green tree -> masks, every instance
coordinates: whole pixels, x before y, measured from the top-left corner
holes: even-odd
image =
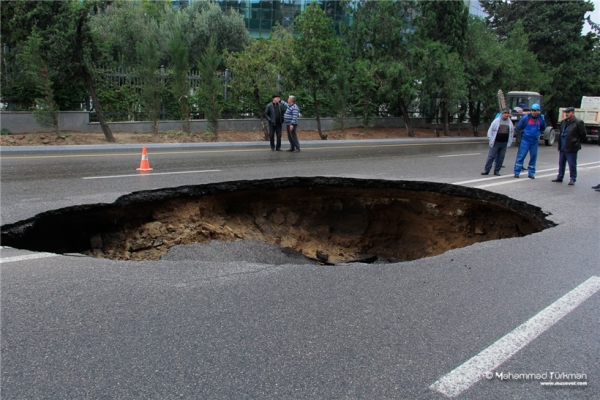
[[[294,77],[296,84],[302,84],[311,95],[317,123],[317,129],[321,139],[327,139],[327,135],[323,134],[320,121],[321,113],[319,106],[318,94],[327,90],[338,66],[341,62],[341,46],[332,24],[332,20],[326,16],[324,11],[315,3],[311,3],[296,20],[296,30],[299,36],[296,42],[295,51],[297,58]]]
[[[179,18],[179,22],[170,21],[169,24],[174,30],[179,23],[186,36],[186,42],[188,46],[191,59],[189,64],[195,66],[205,49],[209,46],[210,42],[214,40],[218,54],[224,51],[235,52],[242,51],[249,41],[249,33],[245,26],[243,18],[240,14],[222,11],[219,5],[212,0],[205,1],[195,1],[190,6],[180,10],[181,16],[172,16],[175,18]]]
[[[383,1],[360,2],[353,5],[349,10],[353,15],[353,22],[350,27],[343,29],[344,43],[349,50],[350,60],[362,60],[356,67],[360,74],[356,76],[356,82],[361,84],[355,88],[360,92],[363,119],[371,120],[368,115],[378,111],[373,109],[373,102],[386,105],[388,109],[398,108],[404,120],[408,136],[415,136],[408,112],[408,104],[415,98],[416,92],[414,72],[413,44],[412,35],[407,28],[405,21],[410,20],[414,13],[416,5],[415,1],[401,1],[385,0]],[[373,84],[366,84],[370,74],[374,80]],[[369,93],[368,88],[376,92]]]
[[[163,38],[159,29],[160,11],[164,8],[160,7],[161,3],[151,6],[150,2],[144,1],[141,8],[139,3],[126,1],[112,3],[104,12],[93,15],[90,19],[90,28],[100,44],[99,49],[102,54],[102,62],[108,66],[117,66],[121,68],[133,67],[138,64],[137,44],[149,38],[159,44]],[[146,7],[151,7],[150,15],[145,12]]]
[[[484,120],[488,119],[498,111],[496,104],[496,92],[500,89],[506,87],[501,77],[503,69],[514,65],[512,52],[507,51],[493,32],[485,27],[484,23],[481,19],[472,17],[469,21],[468,40],[465,47],[464,62],[468,91],[468,114],[474,136],[479,136],[478,127]]]
[[[280,85],[284,84],[292,65],[295,63],[295,55],[293,49],[294,37],[286,30],[278,24],[273,30],[269,39],[260,38],[251,40],[248,45],[243,51],[231,53],[227,56],[227,64],[233,75],[231,87],[239,104],[245,104],[245,99],[249,98],[252,112],[261,119],[265,141],[269,139],[269,129],[264,114],[265,105],[270,101],[271,95],[281,91]]]
[[[419,46],[423,55],[422,61],[427,60],[421,64],[426,89],[429,97],[439,99],[439,107],[443,120],[444,135],[449,135],[449,114],[458,111],[458,105],[466,95],[464,68],[462,61],[466,45],[466,35],[468,28],[468,10],[463,1],[459,0],[450,0],[446,1],[420,1],[422,15],[418,24]]]
[[[54,46],[66,36],[72,37],[72,31],[66,30],[72,26],[56,25],[66,20],[59,18],[60,14],[70,13],[70,2],[49,1],[37,2],[18,0],[20,1],[0,1],[0,18],[1,40],[3,68],[3,72],[8,70],[8,74],[2,73],[2,99],[4,103],[8,102],[11,109],[27,110],[35,105],[35,99],[40,97],[40,93],[32,88],[29,78],[19,72],[27,67],[20,65],[16,57],[35,28],[42,40],[41,46],[48,69],[52,78],[52,88],[57,106],[62,110],[78,110],[84,99],[88,96],[84,79],[75,72],[73,66],[64,62],[64,56],[56,53]]]
[[[360,116],[361,124],[367,129],[374,125],[374,120],[377,114],[377,109],[378,105],[376,101],[377,85],[375,77],[375,68],[369,60],[359,59],[352,63],[352,71],[353,75],[351,83],[356,99],[355,106]]]
[[[55,34],[56,41],[51,41],[55,55],[54,60],[60,60],[62,56],[62,62],[70,67],[68,76],[72,76],[73,79],[83,79],[94,104],[101,127],[108,142],[115,142],[113,134],[104,117],[103,110],[96,89],[96,83],[91,71],[95,55],[100,53],[97,46],[97,41],[90,29],[89,19],[92,12],[97,13],[104,4],[98,1],[75,1],[71,2],[65,2],[66,12],[59,14],[56,31],[60,29],[61,35]]]
[[[450,51],[462,55],[465,49],[467,40],[468,22],[469,16],[468,9],[462,0],[448,0],[444,1],[420,1],[421,15],[419,19],[419,33],[431,40],[440,42],[448,46]]]
[[[35,99],[36,105],[33,109],[33,114],[37,122],[42,126],[52,128],[58,138],[59,134],[58,117],[59,110],[54,98],[51,79],[49,70],[41,52],[42,40],[35,28],[24,45],[18,57],[20,64],[24,66],[24,73],[28,75],[32,83],[37,86],[42,94],[42,97]]]
[[[466,96],[466,84],[465,80],[464,67],[459,58],[458,54],[454,52],[450,52],[448,46],[436,41],[421,41],[420,46],[419,55],[421,60],[422,84],[423,93],[425,94],[424,99],[429,99],[430,103],[435,105],[436,110],[435,114],[436,122],[439,122],[439,116],[442,116],[444,135],[449,135],[449,126],[448,115],[458,111],[458,105]],[[436,133],[439,137],[439,133],[436,127]]]
[[[502,44],[505,52],[511,55],[510,61],[505,64],[501,70],[501,80],[504,88],[518,88],[515,90],[525,90],[541,92],[547,91],[550,87],[551,79],[549,75],[541,71],[541,67],[536,54],[529,49],[527,44],[529,40],[528,36],[520,20],[513,25],[513,29],[509,32],[508,37]]]
[[[179,105],[183,132],[190,133],[190,118],[189,105],[190,83],[188,77],[188,50],[185,44],[184,37],[182,32],[178,32],[172,40],[170,50],[170,54],[172,63],[173,74],[170,81],[170,88],[172,93]]]
[[[163,79],[159,67],[160,54],[157,43],[149,38],[147,38],[136,44],[136,50],[139,58],[137,70],[140,77],[143,83],[141,89],[141,100],[142,106],[152,124],[154,134],[158,134],[162,102],[162,93],[164,89]]]
[[[598,65],[600,47],[599,43],[600,39],[595,33],[591,32],[586,35],[581,35],[586,12],[594,10],[594,3],[584,0],[568,1],[525,1],[521,0],[503,1],[486,0],[481,2],[488,15],[487,22],[500,38],[508,39],[520,20],[528,37],[529,50],[537,56],[541,71],[550,77],[550,84],[543,90],[545,107],[553,124],[558,120],[557,110],[560,106],[579,104],[582,95],[595,95],[600,89],[600,69]]]
[[[198,66],[200,81],[198,88],[198,98],[201,109],[204,111],[207,124],[207,132],[211,133],[218,137],[219,121],[223,108],[222,92],[223,86],[221,82],[218,78],[218,69],[222,58],[217,49],[215,42],[210,42],[198,61]]]
[[[335,124],[344,134],[347,120],[351,115],[352,109],[352,104],[351,100],[352,96],[351,89],[351,70],[349,64],[345,63],[340,64],[332,81],[332,87],[329,93],[331,97],[331,107]]]

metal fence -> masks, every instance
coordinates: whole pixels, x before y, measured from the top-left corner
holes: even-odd
[[[95,70],[100,71],[98,75],[107,86],[128,87],[139,94],[144,83],[144,81],[133,67],[119,67],[113,68],[99,67]],[[109,120],[144,120],[145,113],[142,109],[140,102],[132,105],[133,111],[127,112],[119,110],[115,112],[105,111],[105,117]],[[227,68],[225,71],[219,71],[217,77],[223,84],[223,96],[226,103],[229,101],[229,84],[233,76]],[[201,78],[198,70],[189,70],[187,78],[190,83],[190,94],[196,93],[201,82]],[[169,71],[165,66],[161,66],[156,78],[160,80],[165,87],[170,77]],[[192,119],[204,119],[204,113],[199,109],[194,109],[189,111]],[[161,101],[161,108],[160,119],[165,121],[169,117],[164,99]],[[90,113],[90,122],[98,122],[97,113],[92,111]]]

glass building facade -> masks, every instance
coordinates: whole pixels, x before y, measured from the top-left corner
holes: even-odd
[[[238,12],[243,16],[246,26],[252,37],[268,37],[273,27],[278,23],[284,27],[288,27],[292,25],[296,19],[313,0],[217,0],[224,11],[229,10],[234,10]],[[351,22],[348,15],[339,1],[316,1],[326,13],[330,17],[333,19],[335,29],[339,32],[339,25],[343,22],[347,24]]]
[[[335,30],[339,34],[341,24],[351,25],[352,21],[352,15],[346,12],[340,1],[312,0],[215,0],[224,11],[237,12],[243,16],[246,27],[250,33],[250,37],[269,37],[272,28],[278,23],[285,27],[292,25],[296,19],[309,4],[316,2],[325,12],[327,16],[332,18]],[[485,16],[478,0],[464,0],[465,4],[469,9],[470,14],[481,17]],[[173,7],[178,8],[185,7],[194,2],[204,0],[173,0]]]

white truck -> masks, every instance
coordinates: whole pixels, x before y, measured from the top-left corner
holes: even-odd
[[[583,96],[582,99],[580,108],[576,108],[574,112],[575,116],[584,122],[588,139],[597,141],[600,145],[600,97],[591,97]],[[559,125],[565,117],[564,108],[559,108],[559,120],[558,118]]]

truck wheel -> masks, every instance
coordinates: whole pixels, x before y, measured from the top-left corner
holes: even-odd
[[[554,144],[556,135],[554,129],[550,127],[551,128],[547,128],[544,137],[545,135],[545,145],[547,146],[551,146]]]

